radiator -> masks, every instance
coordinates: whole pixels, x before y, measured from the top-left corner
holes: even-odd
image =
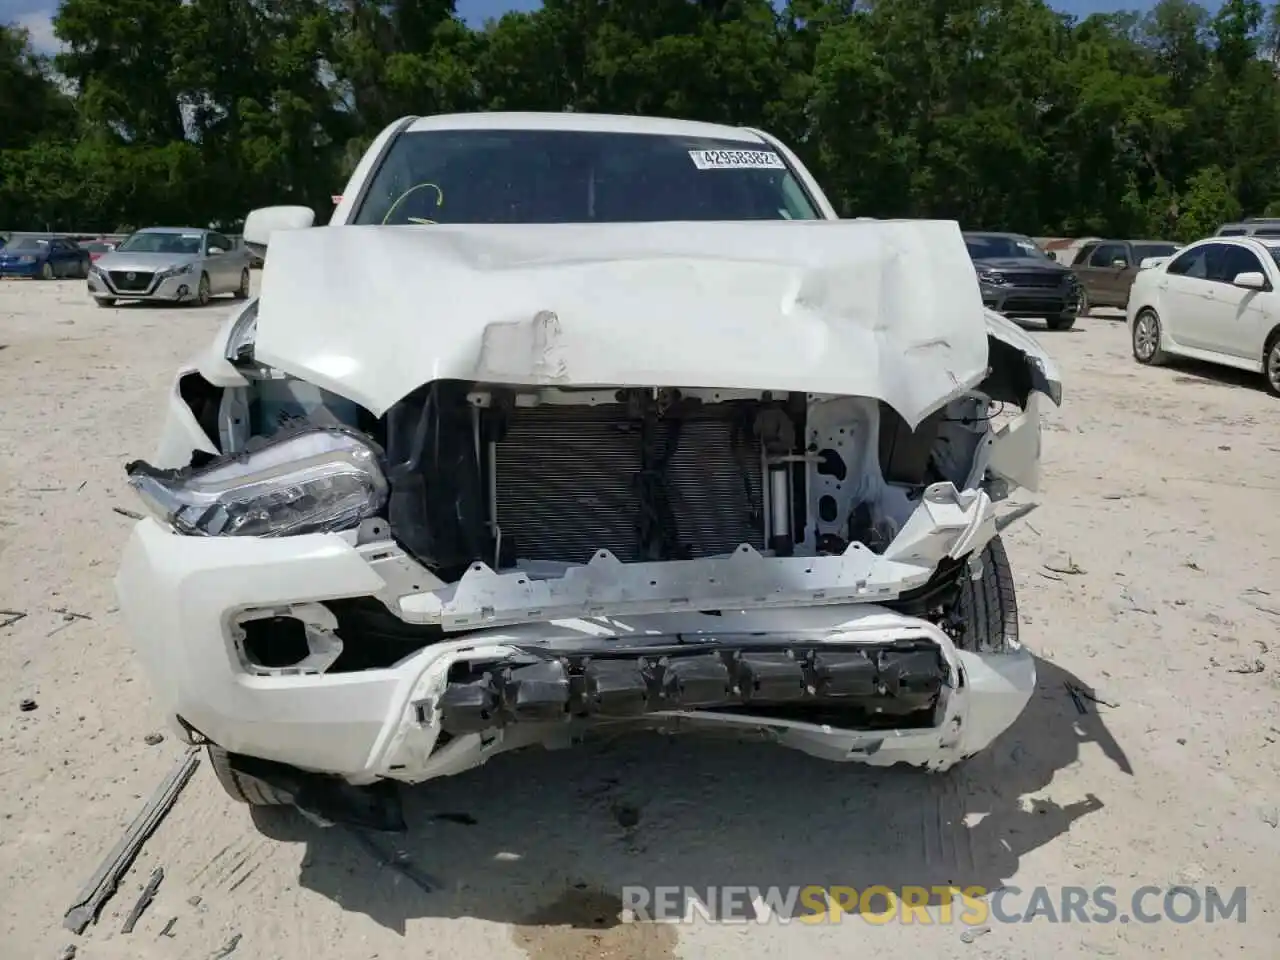
[[[628,418],[625,406],[544,406],[514,409],[506,436],[495,445],[496,517],[504,544],[503,552],[519,559],[584,563],[599,549],[607,549],[625,562],[645,559],[639,531],[645,502],[642,495],[643,445],[642,422]],[[686,556],[693,558],[729,553],[743,542],[762,548],[760,453],[759,441],[735,429],[730,410],[711,404],[696,416],[681,419],[677,444],[662,479],[675,522],[675,536]],[[670,421],[659,421],[657,430],[675,430]]]

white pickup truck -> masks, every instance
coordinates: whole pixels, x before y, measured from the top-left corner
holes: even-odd
[[[995,525],[994,502],[1038,480],[1041,404],[1061,402],[1057,368],[1028,334],[985,308],[955,222],[840,220],[815,180],[786,145],[758,130],[637,117],[490,113],[405,119],[387,128],[363,157],[324,228],[305,207],[268,208],[249,215],[244,240],[267,255],[261,294],[233,314],[212,345],[176,374],[157,455],[126,467],[149,516],[136,524],[116,578],[120,604],[166,712],[187,742],[206,744],[227,792],[247,803],[291,803],[325,822],[360,820],[398,829],[394,786],[457,773],[512,748],[586,736],[603,727],[738,728],[832,760],[945,768],[979,751],[1016,720],[1035,687],[1035,660],[1020,644],[1012,575]],[[1017,412],[997,431],[989,417],[995,402]]]

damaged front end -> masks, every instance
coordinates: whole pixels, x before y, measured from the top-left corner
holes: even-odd
[[[317,776],[341,785],[420,781],[468,769],[509,748],[570,740],[616,726],[738,730],[832,759],[944,768],[984,747],[1016,718],[1034,686],[1034,664],[1019,645],[1010,571],[996,531],[993,505],[1017,486],[1036,488],[1040,447],[1039,403],[1060,400],[1058,376],[1035,342],[998,316],[984,317],[987,364],[933,403],[901,413],[884,398],[799,389],[601,382],[595,377],[481,377],[501,372],[490,350],[463,375],[435,378],[382,405],[358,385],[344,392],[332,377],[300,377],[319,362],[280,363],[277,349],[259,350],[256,302],[230,321],[217,350],[178,376],[158,464],[132,463],[128,476],[153,515],[136,529],[117,580],[122,606],[174,715],[192,739],[206,738],[293,797]],[[560,321],[538,314],[530,328],[554,339]]]

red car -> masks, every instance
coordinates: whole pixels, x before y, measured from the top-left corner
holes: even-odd
[[[92,261],[96,261],[105,254],[114,251],[116,245],[108,241],[99,239],[91,241],[82,242],[80,246],[89,252]]]

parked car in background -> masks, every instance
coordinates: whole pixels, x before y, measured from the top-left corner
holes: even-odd
[[[1134,282],[1127,311],[1133,354],[1139,363],[1155,366],[1171,355],[1179,355],[1263,374],[1270,393],[1280,396],[1280,265],[1280,238],[1254,237],[1216,237],[1190,244],[1167,262],[1140,272]]]
[[[88,279],[88,289],[98,306],[107,307],[121,299],[171,301],[207,304],[213,296],[229,293],[240,299],[248,297],[250,284],[249,252],[245,247],[236,248],[230,239],[217,232],[195,228],[148,228],[134,233],[91,266]]]
[[[1049,258],[1065,265],[1073,264],[1079,249],[1085,244],[1101,238],[1087,236],[1076,238],[1063,238],[1049,239],[1038,241],[1038,245],[1043,249]]]
[[[1080,248],[1071,267],[1082,288],[1081,315],[1086,314],[1093,306],[1125,308],[1129,298],[1129,292],[1143,260],[1172,256],[1179,248],[1176,243],[1170,241],[1105,239],[1090,242]]]
[[[1043,318],[1050,330],[1066,330],[1072,327],[1078,314],[1079,288],[1070,270],[1050,257],[1029,237],[1012,233],[965,232],[964,239],[977,274],[984,304],[1010,318]]]
[[[82,279],[88,276],[91,263],[89,253],[73,241],[51,236],[34,236],[14,236],[0,251],[0,276],[28,277],[49,280],[59,277],[66,277]]]
[[[1249,218],[1243,221],[1223,224],[1216,232],[1215,236],[1241,236],[1280,237],[1280,218]]]
[[[95,262],[107,253],[111,252],[116,248],[115,244],[109,241],[100,239],[96,240],[84,241],[79,245],[89,253],[91,261]]]

